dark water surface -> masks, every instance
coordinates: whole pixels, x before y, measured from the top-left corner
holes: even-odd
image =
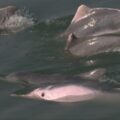
[[[15,5],[21,8],[26,8],[30,12],[37,22],[35,26],[31,28],[15,34],[11,34],[6,36],[0,36],[0,74],[7,74],[12,72],[25,71],[31,71],[39,73],[63,73],[67,74],[84,72],[98,67],[104,67],[107,69],[108,73],[107,79],[116,81],[120,82],[120,53],[114,53],[98,55],[91,57],[83,58],[79,59],[65,53],[64,48],[66,43],[62,39],[58,37],[60,33],[64,32],[69,24],[73,14],[77,8],[81,4],[86,4],[93,7],[107,7],[120,8],[120,0],[0,0],[0,6],[2,7],[8,5]],[[70,104],[62,104],[51,102],[39,101],[19,98],[11,97],[10,94],[21,86],[12,84],[5,83],[7,82],[0,81],[0,120],[120,120],[120,101],[115,99],[106,101],[102,100],[101,101],[97,100],[92,100],[78,103]],[[57,20],[54,18],[59,18]]]

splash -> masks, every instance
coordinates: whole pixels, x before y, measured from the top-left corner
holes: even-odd
[[[20,11],[18,14],[18,12],[12,16],[7,20],[6,20],[4,24],[4,28],[11,32],[15,32],[13,33],[21,31],[34,25],[34,19],[27,14],[29,13],[24,13],[25,15],[20,14]]]

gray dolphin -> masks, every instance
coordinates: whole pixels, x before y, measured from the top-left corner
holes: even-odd
[[[0,29],[3,29],[3,25],[5,21],[9,19],[9,17],[10,17],[15,14],[15,12],[19,9],[15,6],[6,6],[8,7],[0,8]]]
[[[117,48],[120,47],[120,42],[119,38],[120,34],[120,20],[119,22],[120,16],[120,11],[119,9],[105,8],[90,8],[84,5],[81,5],[78,9],[75,15],[72,20],[70,25],[66,31],[65,31],[64,35],[68,37],[67,40],[66,50],[70,51],[73,55],[76,55],[81,57],[85,56],[89,56],[93,55],[107,51],[110,51],[117,47]]]
[[[85,41],[81,42],[79,41],[82,39],[77,39],[77,40],[72,42],[69,46],[69,50],[71,54],[72,53],[74,55],[82,57],[87,56],[95,55],[101,53],[115,52],[119,52],[120,50],[120,37],[118,36],[100,36],[102,37],[98,37],[86,38]]]
[[[99,68],[88,72],[82,73],[78,75],[65,75],[59,74],[45,75],[41,75],[29,72],[24,72],[12,73],[6,76],[0,77],[0,79],[7,80],[5,81],[16,83],[21,83],[22,86],[24,86],[23,88],[16,91],[11,94],[12,96],[16,96],[20,97],[36,99],[41,100],[43,99],[44,100],[60,102],[75,102],[79,101],[88,100],[100,95],[103,91],[106,92],[114,91],[114,88],[118,88],[119,86],[119,84],[115,83],[114,85],[112,82],[112,84],[108,81],[98,81],[105,75],[106,71],[106,70],[102,68]]]
[[[84,79],[86,79],[86,81],[98,79],[103,76],[105,75],[106,71],[104,68],[97,68],[95,69],[84,73],[76,74],[78,75],[73,75],[57,74],[41,74],[30,72],[14,72],[7,75],[4,75],[0,76],[0,80],[2,80],[12,83],[17,83],[21,84],[25,86],[33,85],[37,85],[37,86],[45,84],[50,85],[50,84],[52,85],[58,83],[56,84],[76,82],[81,82],[81,78],[84,82]]]

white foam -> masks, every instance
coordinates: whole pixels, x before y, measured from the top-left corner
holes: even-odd
[[[26,28],[27,28],[33,25],[34,23],[32,19],[26,17],[15,15],[13,16],[11,16],[5,23],[5,28],[12,31],[13,32],[17,32],[25,29]]]

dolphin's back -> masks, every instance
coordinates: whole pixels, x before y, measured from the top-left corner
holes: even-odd
[[[118,30],[120,26],[120,20],[119,22],[120,16],[120,11],[116,9],[98,8],[93,8],[95,9],[91,9],[88,14],[81,19],[77,22],[73,24],[70,25],[66,31],[65,34],[68,35],[71,33],[75,33],[73,34],[78,38],[83,38],[87,36],[85,35],[89,36],[92,36],[98,34],[102,35],[107,34],[110,32],[112,33],[113,31],[117,29]]]

